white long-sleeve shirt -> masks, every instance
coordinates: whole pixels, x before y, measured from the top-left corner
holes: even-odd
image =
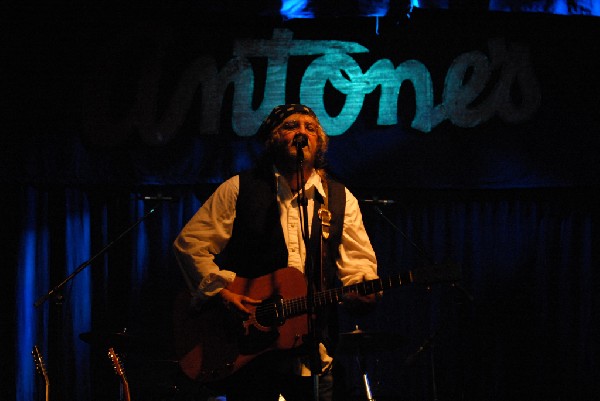
[[[218,266],[214,260],[214,256],[223,250],[231,237],[236,211],[236,203],[239,190],[239,177],[237,175],[222,183],[184,227],[174,242],[175,253],[189,285],[200,301],[216,294],[235,279],[235,273],[226,266]],[[377,263],[375,254],[363,224],[362,217],[356,197],[346,188],[346,201],[342,235],[339,250],[340,256],[336,262],[338,276],[344,286],[377,278]],[[275,172],[277,179],[277,196],[280,213],[280,219],[288,251],[288,265],[303,271],[306,252],[301,229],[301,217],[298,205],[298,195],[293,193],[284,177]],[[309,236],[314,210],[314,190],[326,197],[319,174],[313,171],[306,183],[305,189],[308,200],[308,208]]]
[[[195,294],[196,301],[201,301],[215,295],[235,279],[236,274],[225,266],[219,267],[214,261],[214,256],[223,250],[231,237],[236,213],[236,203],[239,190],[239,176],[234,176],[219,186],[216,190],[184,227],[174,242],[174,251],[189,287]],[[344,219],[338,259],[336,263],[338,276],[344,286],[377,278],[377,263],[375,254],[365,229],[357,200],[346,187],[346,199]],[[293,194],[285,178],[275,171],[280,218],[288,251],[288,265],[303,271],[306,251],[302,234],[300,209],[298,205],[298,194]],[[305,185],[306,196],[308,200],[308,235],[310,236],[314,210],[314,190],[318,191],[322,197],[326,197],[320,177],[314,170]],[[331,367],[332,359],[322,343],[318,345],[324,372]],[[298,358],[295,372],[300,375],[307,376],[311,374],[305,358]]]

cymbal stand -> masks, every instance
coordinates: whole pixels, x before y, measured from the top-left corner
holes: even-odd
[[[438,401],[437,386],[435,359],[434,351],[435,345],[435,339],[440,329],[439,327],[431,336],[426,339],[416,352],[409,356],[406,360],[404,364],[405,368],[411,367],[417,360],[422,353],[429,350],[430,363],[431,375],[432,397],[432,401]]]
[[[358,352],[356,356],[356,361],[360,371],[361,371],[362,379],[365,390],[366,397],[367,401],[376,401],[372,393],[368,376],[364,356],[359,348]]]
[[[371,390],[371,388],[366,367],[366,358],[365,354],[366,354],[363,350],[363,346],[359,343],[356,349],[357,349],[355,356],[355,360],[361,374],[361,378],[364,386],[366,398],[367,401],[376,401]],[[356,331],[360,331],[358,325],[356,325]]]
[[[434,350],[435,344],[432,343],[430,353],[430,361],[432,380],[432,393],[433,401],[438,401],[437,386],[435,363]]]

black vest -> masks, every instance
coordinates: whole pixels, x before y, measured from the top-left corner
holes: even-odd
[[[233,271],[242,277],[251,278],[262,276],[287,266],[288,254],[280,218],[276,189],[276,178],[270,168],[249,170],[240,174],[240,185],[231,240],[218,258],[218,262],[221,268]],[[326,240],[327,256],[322,279],[316,284],[317,288],[322,284],[324,289],[338,287],[335,261],[339,255],[339,247],[342,233],[346,199],[344,186],[328,178],[328,208],[332,214],[329,239]],[[332,352],[337,341],[338,326],[337,305],[331,304],[330,306],[317,311],[320,341]],[[315,271],[320,273],[321,261],[321,222],[316,213],[323,201],[319,193],[315,190],[315,208],[310,239]]]
[[[287,266],[288,253],[281,225],[276,189],[276,178],[270,169],[255,169],[240,173],[240,184],[232,236],[220,259],[221,268],[233,271],[243,277],[252,278],[261,276]],[[334,283],[336,275],[335,263],[341,238],[345,208],[345,189],[343,185],[328,178],[328,207],[332,215],[329,239],[327,241],[328,262],[325,271],[327,287],[331,287]],[[321,258],[320,248],[321,222],[315,212],[313,218],[311,237],[311,248],[314,252],[313,257],[315,268],[319,269]],[[319,208],[323,201],[320,195],[315,190],[315,211]]]

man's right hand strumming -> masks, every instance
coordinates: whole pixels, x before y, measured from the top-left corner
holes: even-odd
[[[248,304],[253,305],[257,305],[261,303],[261,301],[247,296],[238,294],[225,288],[219,292],[219,295],[222,299],[225,305],[229,306],[233,306],[242,312],[248,314],[252,312],[245,306]]]

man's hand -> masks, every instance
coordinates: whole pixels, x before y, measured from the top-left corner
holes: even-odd
[[[237,309],[247,314],[251,313],[251,312],[246,305],[257,305],[261,303],[261,300],[254,299],[244,295],[237,294],[225,288],[218,293],[221,298],[226,305],[233,306]]]
[[[361,295],[355,292],[352,292],[344,294],[343,301],[344,306],[348,308],[349,311],[355,314],[362,315],[366,314],[372,311],[376,304],[378,298],[376,294],[365,295]]]

